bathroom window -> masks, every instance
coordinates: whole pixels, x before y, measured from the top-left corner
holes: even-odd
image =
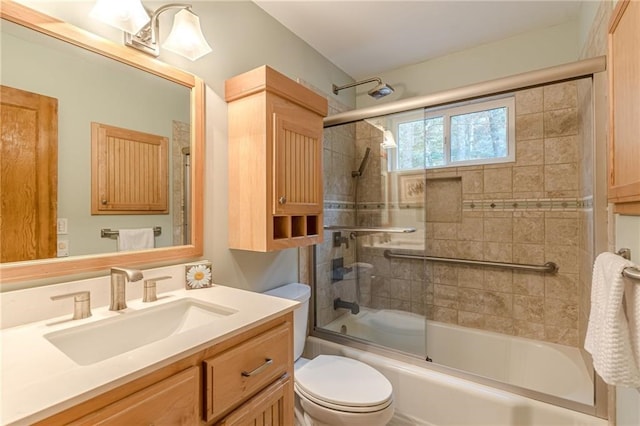
[[[389,154],[391,170],[403,170],[468,165],[497,163],[515,161],[515,116],[514,96],[446,107],[415,111],[397,116],[393,119],[397,148]]]

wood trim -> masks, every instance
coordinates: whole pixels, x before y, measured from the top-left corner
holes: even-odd
[[[192,207],[193,223],[191,239],[192,245],[177,246],[125,253],[79,256],[47,260],[0,264],[1,284],[29,280],[38,280],[82,273],[104,271],[115,265],[124,265],[141,267],[197,258],[203,255],[203,215],[204,179],[205,99],[205,86],[202,80],[193,75],[175,68],[135,50],[112,42],[9,0],[0,0],[0,17],[7,20],[89,50],[182,85],[191,89],[192,162]]]
[[[225,99],[227,103],[265,91],[272,93],[278,96],[289,100],[324,117],[328,111],[328,104],[325,98],[276,71],[271,67],[264,65],[228,80],[225,83]]]

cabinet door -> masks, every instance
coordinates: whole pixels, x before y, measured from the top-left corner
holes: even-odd
[[[616,213],[640,214],[640,119],[640,49],[640,1],[619,1],[611,23],[609,38],[609,63],[610,105],[609,200],[616,204]]]
[[[147,425],[151,424],[158,425],[193,425],[199,423],[198,408],[199,380],[199,367],[193,367],[159,382],[71,423],[73,425]]]
[[[291,108],[284,112],[275,112],[273,117],[274,121],[274,214],[289,214],[294,215],[315,214],[322,213],[322,121],[320,116],[300,108]]]
[[[290,376],[285,376],[280,379],[248,401],[218,423],[218,426],[260,425],[281,426],[285,426],[293,425],[293,393],[292,380]]]

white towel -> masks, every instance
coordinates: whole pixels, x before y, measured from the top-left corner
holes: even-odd
[[[154,232],[152,228],[144,228],[140,229],[120,229],[118,237],[118,251],[125,251],[140,250],[154,248]]]
[[[635,266],[633,263],[616,254],[605,252],[597,257],[594,265],[591,298],[591,309],[585,341],[585,349],[592,355],[595,369],[607,384],[634,387],[640,387],[640,354],[639,350],[640,336],[640,285],[622,275],[623,268]],[[623,296],[626,301],[626,310],[624,305]]]

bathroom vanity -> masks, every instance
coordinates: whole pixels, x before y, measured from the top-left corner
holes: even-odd
[[[222,286],[204,289],[161,292],[157,302],[145,303],[138,299],[129,300],[127,309],[119,312],[109,311],[106,306],[95,308],[91,317],[72,321],[70,315],[47,319],[2,330],[2,424],[139,424],[244,424],[254,418],[264,419],[275,425],[293,425],[293,408],[292,311],[297,303],[260,294]]]

